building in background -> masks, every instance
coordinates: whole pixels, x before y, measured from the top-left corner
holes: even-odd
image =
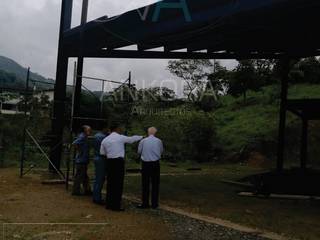
[[[49,90],[45,90],[39,91],[33,94],[33,97],[39,99],[37,100],[42,100],[40,99],[44,96],[46,96],[48,101],[51,102],[53,102],[54,98],[54,89],[47,89]]]
[[[21,99],[19,98],[15,98],[17,99],[13,99],[1,102],[0,100],[0,112],[1,114],[10,115],[22,114],[25,112],[20,111],[19,108],[19,104],[21,103]]]

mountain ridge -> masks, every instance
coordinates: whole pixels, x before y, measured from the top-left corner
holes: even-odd
[[[0,55],[0,87],[5,88],[24,88],[27,75],[27,69],[28,68],[24,67],[14,60],[10,58]],[[48,89],[53,88],[50,84],[54,84],[54,80],[45,77],[37,73],[31,72],[30,73],[30,79],[36,81],[44,82],[43,84],[41,83],[35,83],[31,85],[35,85],[39,88],[44,89]]]

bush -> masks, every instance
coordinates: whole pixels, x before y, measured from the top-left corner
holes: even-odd
[[[20,148],[21,144],[21,138],[23,122],[23,118],[21,116],[17,115],[8,116],[0,115],[0,144],[2,148],[0,155],[1,159],[1,165],[6,164],[4,165],[12,164],[12,163],[17,161],[18,160],[17,155],[17,153],[19,153],[18,149]]]
[[[159,116],[146,116],[139,119],[136,118],[132,126],[132,133],[134,134],[144,132],[148,127],[153,126],[157,127],[159,131],[157,136],[162,139],[164,144],[165,150],[164,159],[172,162],[185,161],[189,160],[192,161],[203,162],[212,161],[214,156],[214,145],[215,135],[214,120],[211,114],[197,111],[182,111],[182,109],[175,108],[167,111],[166,114]]]
[[[185,147],[185,155],[198,162],[207,162],[213,159],[214,155],[213,150],[214,150],[213,146],[213,142],[215,137],[216,136],[212,117],[208,114],[206,114],[199,112],[201,113],[192,113],[190,117],[183,123],[183,132],[184,134],[182,140],[183,144]]]

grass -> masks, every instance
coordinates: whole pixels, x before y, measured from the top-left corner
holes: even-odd
[[[236,165],[206,165],[202,167],[206,174],[191,175],[185,176],[181,175],[171,176],[161,176],[161,202],[173,207],[181,208],[191,212],[203,214],[228,220],[245,225],[284,234],[295,238],[309,240],[316,240],[320,238],[320,203],[315,201],[302,201],[248,198],[238,196],[237,192],[242,191],[239,188],[222,183],[221,179],[235,180],[253,173],[261,171],[261,169],[254,169],[246,166]],[[140,196],[140,177],[136,176],[126,178],[126,190],[128,193],[136,196]],[[185,171],[185,165],[179,169],[172,169],[169,171]],[[169,166],[165,166],[162,172],[165,173]]]
[[[260,92],[249,92],[246,104],[242,97],[236,98],[229,96],[221,97],[222,107],[215,112],[215,124],[217,133],[217,137],[216,141],[221,145],[225,152],[231,154],[239,151],[245,147],[249,147],[267,156],[269,160],[274,160],[276,155],[278,132],[279,108],[279,87],[275,86],[268,86]],[[301,125],[301,120],[292,114],[288,112],[287,125],[287,153],[287,158],[286,162],[294,163],[298,162],[299,158],[298,152],[300,147]],[[299,84],[290,86],[288,97],[291,99],[310,98],[320,98],[320,85]],[[310,162],[315,165],[319,163],[319,152],[318,148],[319,136],[319,124],[313,122],[310,129],[311,136],[310,139]]]
[[[163,175],[161,181],[161,198],[163,202],[171,206],[181,208],[193,212],[225,219],[249,226],[261,228],[306,240],[320,240],[320,203],[312,201],[297,201],[247,198],[238,197],[237,192],[241,190],[236,187],[224,184],[220,180],[224,179],[235,180],[261,170],[239,165],[217,165],[207,164],[203,165],[187,162],[179,163],[179,167],[172,167],[167,164],[162,164],[162,173],[170,173],[174,175]],[[271,86],[258,93],[249,92],[247,102],[243,104],[243,99],[226,96],[221,98],[222,107],[214,113],[215,117],[214,123],[217,130],[217,140],[227,153],[237,152],[244,147],[252,143],[265,147],[266,143],[271,143],[271,148],[264,149],[265,153],[274,152],[276,148],[278,121],[279,87]],[[1,131],[7,131],[8,140],[7,147],[12,151],[7,151],[4,156],[6,166],[19,162],[19,137],[17,133],[21,132],[22,119],[3,119],[5,124],[1,126]],[[316,98],[320,96],[320,85],[292,85],[289,90],[289,98]],[[300,122],[296,117],[289,115],[288,122],[289,144],[289,150],[299,150],[295,141],[299,141],[300,134],[297,130],[300,126]],[[320,153],[318,131],[320,126],[311,126],[311,133],[310,160],[314,159],[319,161],[318,157]],[[135,196],[140,196],[140,177],[135,175],[126,178],[126,192]],[[46,168],[48,162],[39,155],[31,152],[28,160]],[[201,167],[203,171],[195,175],[180,175],[187,172],[188,167]],[[132,161],[127,164],[127,168],[138,168],[139,164]],[[166,126],[177,124],[174,119],[170,119]],[[142,129],[137,126],[134,133],[142,133]],[[92,166],[89,173],[93,172]],[[176,135],[172,134],[174,139]]]

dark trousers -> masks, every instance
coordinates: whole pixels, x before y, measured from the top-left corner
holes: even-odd
[[[149,207],[150,184],[151,186],[151,193],[152,191],[151,197],[152,207],[158,207],[159,203],[159,196],[160,176],[160,163],[159,161],[155,162],[144,162],[143,160],[142,165],[142,202],[143,206]]]
[[[90,185],[89,182],[89,178],[87,173],[87,169],[88,165],[86,164],[76,164],[76,173],[74,179],[73,189],[72,193],[75,195],[80,195],[81,193],[81,184],[83,187],[84,194],[88,194],[91,193]]]
[[[106,200],[107,208],[110,209],[117,210],[121,208],[121,204],[123,191],[124,180],[125,170],[125,163],[123,158],[118,158],[114,159],[107,159],[107,193]]]
[[[94,163],[95,165],[95,180],[93,186],[93,200],[98,202],[103,200],[101,194],[105,180],[106,174],[106,160],[105,158],[101,156],[100,158],[96,159]]]

